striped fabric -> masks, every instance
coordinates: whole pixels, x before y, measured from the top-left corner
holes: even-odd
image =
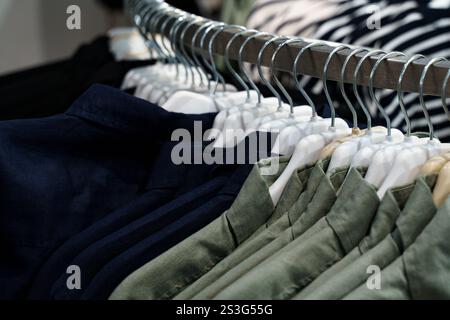
[[[450,0],[412,0],[406,1],[390,0],[258,0],[248,18],[248,27],[291,36],[301,36],[381,49],[388,51],[400,51],[410,54],[420,53],[430,57],[442,56],[450,59]],[[435,131],[435,135],[443,141],[450,141],[450,121],[445,114],[440,97],[427,97],[427,108],[430,114]],[[404,116],[401,112],[395,92],[384,90],[378,91],[382,104],[392,121],[393,126],[405,130]],[[428,126],[418,99],[418,95],[406,93],[405,100],[413,131],[428,131]],[[306,88],[317,97],[323,96],[323,89],[322,82],[305,76],[302,81]],[[362,90],[367,105],[371,112],[375,124],[381,124],[385,123],[377,109],[373,105],[367,93]],[[377,24],[375,18],[379,19],[380,28],[369,27]],[[362,123],[364,119],[361,112],[359,117]]]

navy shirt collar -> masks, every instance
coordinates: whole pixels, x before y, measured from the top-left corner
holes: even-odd
[[[179,129],[185,129],[192,133],[194,129],[194,121],[201,121],[203,130],[211,128],[215,117],[214,113],[196,115],[192,115],[170,112],[147,101],[137,98],[122,91],[114,88],[97,84],[92,86],[75,101],[66,113],[67,115],[76,116],[98,124],[104,126],[120,131],[125,134],[150,136],[153,139],[160,139],[169,140],[174,130]]]

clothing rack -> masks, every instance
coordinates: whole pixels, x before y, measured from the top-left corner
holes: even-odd
[[[303,56],[297,67],[298,74],[306,75],[322,79],[324,65],[330,53],[339,43],[326,42],[330,45],[310,48]],[[387,59],[379,65],[373,83],[374,88],[396,90],[402,69],[408,58],[399,57]],[[177,20],[187,16],[195,17],[195,16],[170,6],[159,0],[128,0],[128,7],[140,5],[140,10],[137,14],[143,19],[144,12],[155,6],[164,6],[165,9],[161,11],[165,16],[159,20],[157,28],[166,23],[163,32],[164,36],[169,37],[171,28]],[[430,66],[422,88],[425,95],[441,96],[443,83],[450,70],[450,62],[444,61]],[[305,42],[292,44],[288,44],[282,48],[278,54],[273,69],[292,73],[295,59],[299,51],[307,45],[318,40],[303,38]],[[402,84],[402,92],[420,92],[420,78],[425,67],[431,59],[420,59],[409,66],[405,74]],[[327,80],[341,81],[341,72],[344,61],[352,50],[344,49],[337,53],[330,63],[328,69]],[[258,53],[269,37],[262,36],[254,39],[245,47],[243,58],[245,62],[256,64]],[[226,46],[233,35],[241,31],[237,26],[235,30],[229,29],[224,30],[216,37],[213,47],[213,53],[218,56],[224,56]],[[364,61],[357,78],[357,85],[369,86],[370,72],[377,60],[378,56],[372,56]],[[188,28],[183,39],[186,46],[190,47],[196,31],[211,20],[201,18]],[[344,83],[353,83],[353,74],[359,60],[368,52],[364,52],[355,55],[348,64],[345,72]],[[234,41],[229,53],[229,59],[238,60],[238,54],[240,46],[251,35],[243,35]],[[261,65],[269,68],[271,59],[278,45],[273,43],[265,49]],[[209,32],[205,39],[205,45],[201,48],[198,37],[194,48],[197,53],[204,54],[208,53],[208,43],[215,32]],[[446,86],[445,93],[446,97],[450,97],[450,85]],[[177,41],[182,41],[178,36]]]

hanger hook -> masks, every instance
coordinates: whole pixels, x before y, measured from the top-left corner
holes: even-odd
[[[155,33],[155,30],[159,23],[161,19],[165,19],[162,23],[161,22],[159,34],[164,34],[164,31],[169,21],[172,17],[168,16],[165,15],[164,12],[160,11],[158,17],[154,19],[154,25],[153,23],[152,33]],[[176,73],[178,78],[179,71],[176,59],[172,56],[170,51],[167,47],[165,42],[164,37],[161,37],[161,44],[160,46],[162,50],[164,47],[164,53],[169,63],[173,64],[176,68]],[[154,35],[152,37],[156,38]]]
[[[134,12],[135,11],[131,12],[132,9],[130,7],[130,13],[134,18],[135,25],[141,36],[145,39],[145,43],[151,52],[154,48],[157,55],[157,60],[164,60],[164,55],[152,35],[150,34],[151,39],[149,38],[148,33],[146,29],[152,16],[157,13],[159,8],[156,6],[148,6],[143,9],[144,15],[143,13],[142,17]],[[144,3],[139,3],[142,4]]]
[[[165,31],[168,25],[169,21],[173,19],[174,17],[167,15],[165,15],[165,12],[161,11],[161,17],[158,17],[158,23],[160,19],[163,19],[163,21],[160,26],[159,34],[165,36]],[[166,42],[165,40],[164,42],[164,38],[161,38],[161,44],[162,46],[166,51],[170,57],[175,58],[170,54],[172,53],[170,49],[167,47]],[[157,23],[156,22],[155,27],[159,24]],[[166,9],[163,11],[167,11],[167,9]]]
[[[250,94],[250,90],[247,84],[231,65],[229,57],[231,47],[233,43],[236,39],[249,31],[244,27],[236,25],[232,25],[225,27],[225,29],[232,28],[236,29],[241,30],[241,31],[233,35],[229,40],[226,46],[225,51],[225,56],[224,58],[225,64],[227,68],[232,75],[239,83],[245,90],[247,93],[247,97],[246,102],[249,103],[251,99]]]
[[[310,43],[301,49],[296,58],[294,62],[293,69],[294,78],[298,89],[311,107],[312,107],[313,111],[312,119],[316,119],[317,117],[317,113],[315,104],[313,101],[304,89],[298,79],[298,68],[299,62],[301,58],[306,51],[311,49],[314,47],[324,46],[328,46],[328,44],[322,41],[316,41],[318,42],[314,42]]]
[[[213,23],[212,21],[207,21],[197,29],[194,34],[191,40],[191,49],[193,56],[193,58],[196,63],[202,70],[206,76],[207,78],[208,83],[207,85],[209,91],[211,86],[211,81],[210,76],[208,72],[205,67],[205,65],[200,62],[197,55],[195,51],[197,39],[203,29],[205,29]]]
[[[369,58],[386,52],[382,50],[371,50],[359,60],[353,74],[352,80],[353,90],[357,100],[365,115],[366,115],[368,130],[370,132],[372,128],[372,121],[370,113],[359,93],[358,88],[357,80],[359,72],[364,62]],[[390,122],[389,118],[387,122]]]
[[[181,64],[182,66],[183,64],[181,60],[178,56],[173,48],[172,33],[173,29],[177,24],[177,17],[170,16],[162,23],[161,28],[161,34],[164,35],[167,28],[169,26],[169,34],[168,37],[165,37],[169,40],[170,48],[167,44],[167,40],[166,42],[164,37],[161,42],[166,51],[169,52],[176,69],[176,78],[179,79],[180,75],[179,69]],[[169,25],[169,22],[175,18],[175,22],[170,26]]]
[[[190,65],[195,69],[199,77],[200,81],[200,86],[204,86],[204,76],[202,72],[200,71],[200,67],[196,64],[192,58],[188,53],[186,49],[185,43],[185,39],[187,31],[192,26],[196,24],[199,19],[197,16],[191,14],[190,16],[189,14],[189,20],[190,20],[183,29],[180,36],[180,47]],[[194,79],[194,75],[192,75],[193,79],[193,87],[195,88],[196,85]]]
[[[249,32],[254,32],[256,33],[248,37],[247,38],[242,44],[239,50],[238,59],[238,63],[241,71],[252,87],[257,93],[258,97],[257,106],[261,105],[262,101],[262,95],[258,87],[252,79],[252,78],[251,74],[250,76],[246,73],[244,64],[243,59],[244,50],[247,44],[254,39],[260,36],[267,36],[271,35],[270,33],[257,31],[255,30],[249,30]]]
[[[216,73],[219,74],[217,67],[214,61],[213,49],[214,43],[218,35],[224,31],[224,30],[232,28],[241,28],[245,29],[246,28],[240,26],[234,25],[227,25],[223,23],[221,23],[218,30],[214,33],[209,42],[208,50],[211,62]],[[217,88],[219,82],[217,77],[214,86],[213,92],[215,95]]]
[[[149,4],[146,8],[144,3],[140,3],[138,4],[142,4],[143,9],[140,8],[140,6],[136,6],[135,10],[131,13],[133,17],[134,22],[138,29],[145,38],[147,38],[146,35],[146,29],[150,20],[150,16],[151,16],[161,11],[164,6],[161,4],[153,6],[149,6]],[[164,5],[167,6],[167,4]],[[140,14],[137,13],[140,12]]]
[[[347,104],[347,105],[351,111],[353,119],[354,129],[358,128],[358,122],[357,113],[351,101],[345,91],[345,79],[346,69],[352,57],[358,54],[368,50],[364,48],[356,48],[351,51],[345,60],[342,67],[340,77],[339,87],[342,95]],[[368,126],[370,132],[371,124],[371,117],[366,114],[368,118]]]
[[[411,138],[411,124],[405,105],[404,100],[404,96],[402,86],[404,78],[408,69],[409,65],[418,60],[427,58],[425,56],[420,54],[416,54],[409,58],[407,62],[404,65],[401,71],[399,79],[397,85],[397,94],[399,102],[400,107],[405,117],[405,120],[407,128],[407,132],[406,136]]]
[[[340,51],[344,49],[352,50],[351,49],[351,47],[347,45],[339,45],[338,47],[334,48],[328,56],[323,69],[323,79],[324,90],[326,98],[331,110],[331,128],[335,128],[335,124],[336,112],[333,101],[331,98],[328,88],[328,72],[329,66],[334,55]],[[353,120],[353,126],[355,129],[355,120]]]
[[[388,138],[392,136],[391,121],[387,113],[382,106],[380,102],[376,96],[374,88],[374,80],[376,73],[377,70],[380,64],[384,61],[388,59],[403,56],[401,57],[406,57],[406,54],[405,54],[401,52],[389,52],[391,53],[387,53],[380,57],[374,65],[370,73],[369,80],[369,93],[372,99],[375,103],[378,109],[386,120],[388,134]]]
[[[286,39],[286,37],[282,36],[275,36],[270,39],[266,41],[258,53],[257,62],[257,66],[259,75],[264,83],[275,96],[277,97],[278,101],[278,110],[280,111],[282,110],[283,102],[281,96],[266,78],[265,79],[264,73],[262,69],[262,62],[263,54],[266,48],[271,44],[277,41],[282,39]]]
[[[440,62],[447,61],[448,61],[446,58],[442,57],[438,57],[431,60],[430,60],[424,68],[420,78],[419,89],[419,93],[420,103],[422,108],[429,127],[429,134],[430,140],[434,140],[434,127],[427,109],[426,104],[424,97],[424,87],[426,76],[430,67],[435,64]]]
[[[202,58],[205,63],[211,71],[214,78],[216,84],[219,80],[223,83],[224,87],[224,91],[226,91],[225,82],[223,78],[218,72],[214,62],[214,59],[211,59],[211,63],[206,59],[205,55],[202,54]],[[219,26],[223,26],[224,24],[225,23],[218,22],[214,22],[209,26],[207,27],[202,36],[200,42],[200,46],[203,50],[206,38],[210,31]],[[210,53],[209,48],[211,44],[211,38],[208,43],[208,54],[212,56],[212,50]],[[215,88],[214,87],[212,92],[213,94],[215,90]]]
[[[285,41],[284,41],[278,45],[272,56],[270,63],[269,71],[272,76],[273,79],[277,86],[286,98],[290,106],[290,114],[293,115],[294,111],[294,106],[292,97],[289,94],[276,75],[275,71],[274,70],[274,66],[276,58],[280,50],[286,45],[293,42],[298,41],[302,41],[300,37],[299,39],[289,39]]]
[[[162,47],[158,42],[154,33],[155,33],[156,26],[157,26],[159,22],[164,16],[163,9],[159,8],[158,8],[148,16],[148,19],[149,23],[146,22],[146,26],[145,24],[144,29],[145,34],[149,34],[152,39],[151,43],[153,43],[153,44],[160,56],[162,60],[166,60],[166,61],[170,62],[171,60],[168,54],[164,51]],[[146,38],[148,39],[147,35]]]
[[[185,82],[187,83],[189,79],[189,71],[191,71],[192,81],[194,81],[194,74],[192,70],[189,65],[189,63],[180,50],[181,46],[178,45],[177,36],[178,31],[179,31],[181,26],[185,21],[186,17],[183,15],[179,17],[178,17],[174,23],[170,31],[170,36],[171,42],[170,42],[172,50],[177,58],[177,60],[181,62],[185,70]]]

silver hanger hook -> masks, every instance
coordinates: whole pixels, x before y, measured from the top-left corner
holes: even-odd
[[[277,86],[286,98],[290,106],[290,112],[292,116],[294,112],[294,107],[293,100],[276,75],[275,71],[274,70],[274,66],[276,58],[280,50],[286,45],[293,42],[297,41],[301,41],[303,40],[295,39],[289,39],[285,41],[284,41],[278,45],[272,56],[270,63],[269,70],[269,72]]]
[[[351,51],[345,60],[342,67],[340,77],[339,87],[342,95],[348,106],[352,113],[354,129],[358,128],[358,122],[357,113],[351,101],[345,91],[345,72],[349,62],[350,62],[351,58],[358,54],[368,50],[364,48],[356,48]],[[370,132],[371,124],[371,119],[369,114],[369,116],[366,114],[368,122],[369,130]]]
[[[196,52],[195,51],[197,39],[201,32],[209,26],[213,24],[213,22],[211,21],[207,21],[197,29],[194,34],[191,40],[191,49],[193,56],[193,58],[196,63],[201,69],[207,77],[207,82],[208,90],[210,90],[211,85],[211,81],[209,72],[206,69],[204,65],[199,60]]]
[[[171,16],[167,16],[167,17],[161,25],[161,32],[160,30],[161,35],[165,35],[165,30],[166,32],[167,27],[169,27],[169,30],[167,38],[169,39],[170,47],[171,48],[169,48],[164,40],[161,42],[166,51],[172,54],[175,61],[182,63],[179,61],[175,51],[174,52],[173,45],[172,36],[174,28],[177,26],[179,17]],[[169,26],[169,23],[173,20],[175,20],[173,24]]]
[[[136,7],[133,12],[130,12],[133,18],[136,27],[141,33],[144,37],[146,37],[145,33],[145,29],[149,21],[149,17],[160,9],[156,6],[152,6],[148,5],[146,7],[143,3],[139,3],[142,5]],[[141,14],[136,14],[139,12]]]
[[[211,71],[214,78],[216,84],[219,80],[223,83],[224,87],[224,91],[226,91],[226,89],[225,82],[223,78],[218,72],[214,62],[212,58],[211,62],[209,62],[207,58],[202,53],[202,58],[204,62]],[[204,50],[204,46],[206,38],[210,31],[219,26],[221,26],[225,24],[221,22],[214,22],[209,26],[207,27],[202,36],[200,42],[200,48]],[[211,43],[211,38],[208,44],[208,54],[210,54],[209,50],[209,46]],[[215,87],[214,86],[213,91],[214,92],[215,91]]]
[[[147,14],[157,12],[155,11],[161,10],[160,9],[162,5],[161,4],[157,5],[151,5],[147,4],[144,2],[140,2],[136,4],[134,8],[130,9],[130,13],[133,18],[135,25],[139,28],[145,28],[145,27],[149,20],[146,17]]]
[[[176,37],[179,30],[181,26],[184,22],[185,20],[185,16],[181,15],[183,16],[178,17],[170,30],[169,35],[171,47],[174,54],[177,58],[177,60],[181,62],[185,70],[185,82],[187,83],[189,80],[189,71],[191,71],[192,81],[194,81],[193,76],[194,78],[194,75],[192,69],[190,69],[189,63],[184,56],[180,51],[178,47],[177,37]]]
[[[218,30],[214,32],[209,41],[208,48],[209,58],[215,74],[219,75],[220,74],[218,71],[216,64],[214,60],[214,55],[213,51],[214,47],[214,43],[218,35],[223,32],[224,29],[228,27],[225,23],[219,23],[218,25],[213,28],[218,27]],[[213,94],[215,94],[219,83],[219,76],[216,76],[214,85],[212,91]],[[224,85],[224,89],[226,92],[226,88]],[[222,82],[225,84],[225,81]]]
[[[180,35],[180,48],[189,64],[191,66],[191,70],[195,69],[199,77],[200,81],[200,86],[204,86],[204,81],[202,72],[200,71],[199,66],[197,66],[193,60],[189,55],[186,49],[185,42],[185,38],[187,31],[192,26],[198,21],[198,17],[194,15],[190,14],[187,18],[186,16],[186,21],[188,21],[184,27]],[[192,72],[192,83],[194,89],[196,87],[195,78],[193,71]]]
[[[424,97],[424,87],[426,76],[430,67],[435,64],[441,62],[448,61],[446,58],[442,57],[438,57],[429,61],[425,67],[424,68],[420,78],[419,87],[419,93],[420,103],[422,108],[429,127],[429,134],[430,140],[434,140],[434,127],[427,109],[426,104]]]
[[[262,101],[262,95],[258,87],[252,79],[252,75],[247,75],[244,64],[243,59],[244,50],[247,44],[254,39],[260,36],[267,36],[271,35],[270,33],[253,30],[248,32],[254,32],[256,33],[248,37],[247,38],[242,44],[239,50],[238,59],[238,63],[241,70],[244,76],[245,76],[252,87],[257,93],[258,97],[257,106],[261,105]]]
[[[266,48],[271,44],[277,41],[282,39],[286,39],[286,37],[282,36],[276,36],[266,41],[260,50],[258,54],[257,63],[258,72],[261,78],[261,79],[264,83],[275,96],[277,97],[278,101],[278,110],[280,111],[282,110],[283,102],[281,96],[266,78],[265,79],[264,73],[262,69],[262,60],[263,54]]]
[[[180,72],[179,71],[179,66],[182,64],[179,58],[176,54],[173,49],[168,47],[166,41],[164,37],[161,38],[161,43],[164,48],[168,53],[168,54],[171,59],[171,61],[175,67],[176,71],[176,78],[179,79]],[[171,16],[167,16],[167,17],[161,25],[161,29],[160,33],[161,35],[165,35],[165,31],[168,26],[169,26],[169,22],[173,19],[178,19],[175,17]],[[172,42],[170,38],[170,32],[173,28],[173,26],[177,24],[175,22],[171,27],[170,25],[169,34],[169,43],[173,43]]]
[[[250,91],[248,86],[239,74],[235,70],[232,66],[230,62],[229,55],[231,47],[231,46],[236,39],[244,34],[248,32],[248,30],[244,27],[236,25],[225,26],[224,30],[231,28],[237,29],[241,31],[233,35],[228,42],[225,49],[225,57],[224,61],[227,68],[232,75],[239,83],[245,90],[247,93],[247,97],[246,102],[249,103],[251,99],[250,95]]]
[[[164,38],[161,38],[161,44],[159,44],[159,43],[156,39],[157,38],[155,34],[156,33],[162,34],[162,30],[164,30],[168,22],[170,17],[167,17],[163,11],[158,11],[151,22],[150,34],[155,41],[155,43],[163,54],[168,62],[172,64],[175,64],[175,60],[174,60],[164,42]],[[158,32],[156,29],[159,24],[161,20],[162,19],[166,19],[162,22],[160,26],[160,30]]]
[[[353,74],[352,80],[353,90],[357,100],[365,115],[366,115],[368,131],[370,132],[372,128],[372,119],[369,111],[359,93],[358,88],[357,80],[359,72],[363,64],[368,58],[381,54],[386,53],[385,51],[376,49],[377,50],[372,50],[370,51],[364,56],[359,60]],[[390,125],[390,121],[388,117],[387,121]]]
[[[411,124],[405,105],[404,100],[404,96],[402,86],[405,75],[409,66],[409,65],[418,60],[427,58],[425,56],[420,54],[416,54],[408,59],[408,60],[404,65],[401,71],[397,85],[397,95],[399,102],[400,107],[405,117],[406,127],[407,125],[407,131],[406,135],[407,137],[411,137]]]
[[[351,47],[347,45],[339,45],[339,46],[333,49],[328,56],[323,69],[323,82],[324,90],[326,98],[331,110],[331,128],[335,128],[335,124],[336,112],[333,101],[331,98],[328,88],[328,72],[329,66],[334,55],[340,51],[344,49],[352,50],[351,49]],[[355,123],[353,123],[353,127],[356,128]]]
[[[159,21],[159,19],[153,19],[159,15],[162,17],[161,8],[159,7],[154,7],[150,9],[147,15],[142,17],[141,24],[143,25],[138,25],[138,29],[141,35],[146,39],[146,43],[148,47],[153,48],[156,50],[159,60],[168,60],[168,57],[159,44],[154,36],[153,31],[156,27],[155,26],[156,22],[154,20]]]
[[[145,34],[149,34],[152,39],[151,43],[154,45],[162,59],[166,61],[170,61],[170,58],[168,54],[167,54],[159,43],[157,38],[155,34],[156,27],[159,22],[164,16],[162,9],[158,8],[155,12],[148,16],[149,22],[150,23],[146,23],[145,30]]]
[[[294,62],[293,73],[294,71],[294,77],[296,84],[297,87],[310,106],[312,107],[313,111],[312,119],[313,119],[317,118],[317,114],[316,107],[313,101],[304,89],[302,85],[300,83],[298,79],[298,68],[299,62],[304,53],[308,50],[314,47],[323,46],[328,46],[328,44],[322,41],[318,41],[316,42],[310,43],[301,49],[296,58]]]
[[[401,57],[406,57],[406,54],[405,54],[401,52],[389,52],[391,53],[387,53],[380,57],[374,65],[370,73],[369,80],[369,93],[372,99],[375,103],[378,109],[382,114],[386,121],[388,133],[388,137],[392,137],[391,121],[387,113],[382,106],[380,102],[376,96],[374,88],[374,80],[376,73],[377,70],[380,64],[384,61],[388,59],[403,56]]]
[[[443,82],[441,95],[442,99],[442,104],[448,119],[449,119],[450,122],[450,115],[447,103],[446,91],[447,87],[450,77],[450,70],[449,70],[446,75]]]

